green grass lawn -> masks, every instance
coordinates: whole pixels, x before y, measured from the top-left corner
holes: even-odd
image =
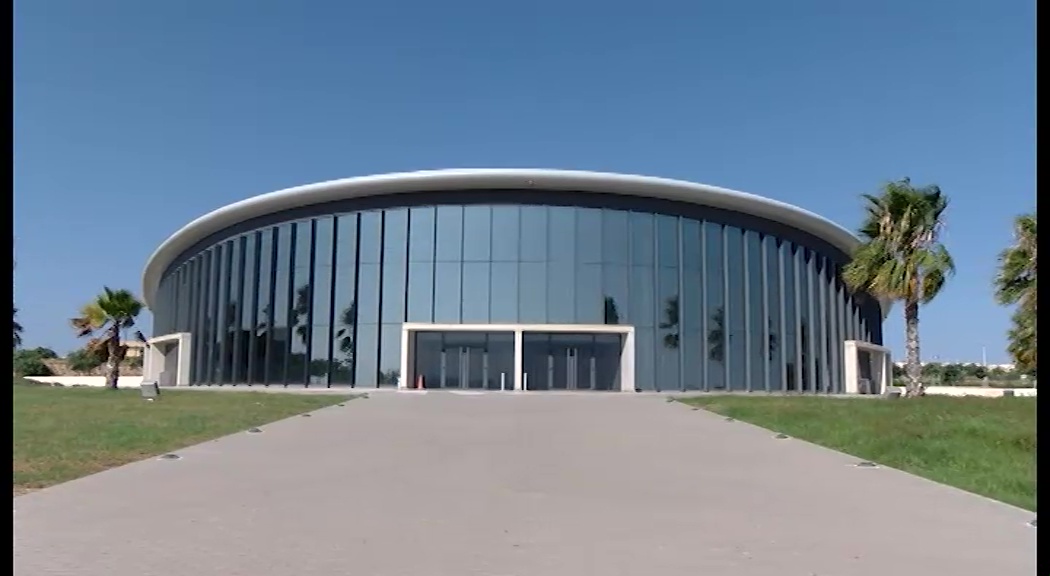
[[[16,382],[14,386],[14,490],[16,494],[56,484],[148,457],[160,454],[347,400],[347,395],[265,393],[261,392],[165,391],[160,400],[153,402],[143,400],[138,389],[116,390],[50,387]]]
[[[680,399],[686,403],[840,451],[1034,511],[1036,507],[1036,400],[1032,398],[970,398],[930,397],[896,400],[805,397],[766,397],[709,396]]]

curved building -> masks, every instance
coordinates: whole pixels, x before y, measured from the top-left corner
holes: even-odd
[[[193,221],[166,240],[149,259],[143,277],[143,296],[155,318],[146,376],[163,384],[235,384],[526,390],[652,390],[850,392],[870,382],[883,383],[882,304],[864,294],[850,293],[838,275],[857,241],[848,231],[810,212],[758,196],[681,181],[604,173],[521,169],[431,171],[352,178],[283,190],[228,205]]]

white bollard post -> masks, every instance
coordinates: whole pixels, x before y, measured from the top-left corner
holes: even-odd
[[[500,379],[501,391],[505,391],[505,378],[506,374],[505,373],[501,373],[500,375]]]

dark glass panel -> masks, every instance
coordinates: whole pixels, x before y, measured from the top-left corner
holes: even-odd
[[[409,258],[410,262],[433,262],[435,254],[435,230],[436,208],[429,206],[425,207],[414,207],[410,209],[410,219]]]
[[[747,288],[746,306],[747,316],[745,329],[748,346],[745,362],[748,379],[748,390],[767,390],[768,384],[766,380],[769,346],[768,342],[765,311],[763,254],[759,233],[752,231],[744,231],[744,248],[747,262],[744,281]]]
[[[331,266],[333,258],[335,218],[331,216],[317,217],[314,223],[315,228],[313,242],[313,246],[315,261],[315,265],[320,265]]]
[[[254,321],[257,310],[256,292],[258,285],[258,256],[257,233],[252,232],[243,237],[242,252],[243,267],[241,289],[241,304],[240,317],[238,321],[238,337],[240,341],[236,358],[235,372],[234,377],[235,381],[243,383],[252,383],[250,368],[253,349],[254,327]]]
[[[546,264],[542,262],[521,262],[519,270],[519,320],[524,323],[547,323],[547,292],[548,286]]]
[[[459,261],[451,262],[442,262],[438,261],[435,268],[434,293],[434,321],[438,323],[461,323],[462,287],[462,265]]]
[[[384,215],[382,282],[382,306],[381,321],[385,323],[399,323],[405,321],[407,239],[408,229],[408,212],[404,209],[387,210]]]
[[[309,268],[313,249],[312,238],[313,233],[312,222],[309,220],[303,220],[294,223],[295,237],[295,251],[293,265],[296,268]]]
[[[491,259],[495,262],[517,262],[519,258],[519,242],[521,237],[520,222],[520,208],[516,206],[498,205],[492,207],[492,237]]]
[[[311,340],[311,350],[308,371],[308,385],[312,387],[322,387],[328,385],[330,366],[331,340],[329,326],[314,326]]]
[[[800,319],[798,312],[798,294],[796,269],[795,246],[789,242],[781,242],[781,253],[783,272],[783,291],[782,304],[784,308],[784,324],[782,329],[784,341],[785,371],[785,391],[796,391],[800,390],[801,372],[800,355],[801,347],[799,343]]]
[[[411,322],[433,322],[434,268],[435,264],[431,262],[410,262],[409,267],[409,274],[407,286],[408,300],[407,320]]]
[[[214,382],[215,375],[212,362],[216,346],[215,337],[216,314],[215,310],[218,297],[219,271],[219,264],[221,257],[221,250],[218,245],[208,251],[206,283],[205,288],[206,294],[204,315],[204,332],[203,367],[202,376],[203,382],[210,384]]]
[[[335,276],[333,286],[331,339],[332,361],[330,368],[329,382],[333,384],[352,384],[354,355],[355,329],[357,317],[356,293],[357,271],[357,215],[344,215],[337,218],[335,234],[336,260],[337,264],[333,272]]]
[[[437,226],[436,245],[436,259],[440,262],[461,262],[463,252],[463,206],[438,206],[436,217]]]
[[[807,249],[799,247],[796,252],[796,272],[798,279],[800,338],[802,376],[800,390],[804,392],[813,391],[813,379],[814,351],[812,347],[812,336],[813,328],[811,312],[811,287],[810,283],[811,271]]]
[[[576,250],[577,262],[583,264],[600,264],[602,260],[602,213],[600,209],[590,208],[579,208],[575,209],[576,217]]]
[[[180,304],[179,313],[176,328],[177,332],[189,332],[189,320],[192,308],[190,302],[193,288],[190,279],[191,266],[188,263],[181,266],[179,270],[179,276],[180,290],[179,294]]]
[[[653,266],[655,250],[655,223],[653,214],[630,212],[631,266]]]
[[[723,232],[720,223],[704,222],[704,239],[706,275],[704,280],[706,288],[706,327],[707,369],[706,390],[719,390],[727,388],[725,380],[727,349],[727,331],[724,292]]]
[[[337,229],[335,245],[337,266],[348,265],[355,268],[357,261],[358,214],[345,214],[337,217],[336,226]]]
[[[381,324],[380,329],[380,357],[378,379],[378,386],[396,387],[400,379],[401,357],[401,344],[402,324]]]
[[[467,262],[463,264],[462,299],[462,323],[489,323],[490,297],[490,262]]]
[[[379,344],[378,339],[379,333],[378,324],[358,324],[357,331],[355,377],[355,387],[364,388],[373,388],[377,386],[379,365],[378,366]]]
[[[827,331],[827,278],[824,259],[820,255],[814,254],[814,273],[812,287],[814,294],[813,314],[815,333],[815,358],[816,362],[815,381],[815,390],[819,392],[827,392],[829,380],[829,373],[831,362]]]
[[[549,261],[547,268],[547,277],[545,286],[546,292],[547,312],[546,321],[550,323],[568,324],[576,321],[575,307],[576,297],[576,264],[571,260],[564,260],[560,259]]]
[[[679,218],[665,215],[656,215],[657,265],[662,268],[679,268]]]
[[[243,237],[239,237],[229,243],[231,249],[228,261],[230,265],[226,315],[224,325],[226,335],[223,359],[223,383],[235,383],[239,381],[241,376],[239,366],[241,338],[239,337],[242,306],[241,296],[243,292],[242,280],[244,263],[242,257]]]
[[[747,337],[747,323],[746,294],[749,288],[746,284],[743,239],[742,231],[737,227],[726,226],[724,230],[726,246],[726,277],[725,312],[728,329],[728,362],[729,368],[727,388],[736,391],[743,391],[747,389]]]
[[[285,224],[278,227],[275,239],[277,254],[274,266],[275,273],[274,292],[271,326],[269,333],[268,366],[267,370],[269,384],[285,384],[287,376],[286,367],[287,357],[290,346],[290,334],[289,315],[292,297],[290,284],[292,279],[291,261],[293,230],[290,224]]]
[[[655,332],[652,327],[636,328],[635,333],[635,388],[641,390],[656,390],[655,373]]]
[[[704,257],[701,240],[702,232],[702,225],[699,221],[683,218],[681,231],[682,237],[681,245],[682,249],[682,265],[685,270],[700,270],[702,266],[702,262]]]
[[[202,276],[202,255],[196,255],[189,263],[192,272],[191,281],[191,291],[192,297],[191,301],[190,324],[189,330],[192,335],[191,347],[193,351],[191,358],[191,383],[196,384],[203,378],[200,366],[202,360],[203,330],[202,321],[204,309],[203,303],[204,299]]]
[[[768,331],[768,352],[769,374],[768,383],[770,391],[782,391],[784,384],[783,356],[784,338],[784,333],[781,322],[782,311],[781,307],[782,301],[781,287],[783,283],[780,273],[780,255],[778,241],[773,236],[764,236],[762,244],[765,260],[766,282],[767,295],[766,299],[765,320]]]
[[[381,254],[382,236],[381,232],[382,224],[382,213],[378,211],[360,212],[358,225],[359,229],[358,240],[358,259],[360,263],[376,264],[380,262]]]
[[[548,261],[555,262],[568,262],[572,263],[576,261],[576,218],[575,209],[568,207],[548,207]]]
[[[378,323],[379,317],[380,264],[372,264],[360,263],[358,269],[357,287],[358,322],[371,324]]]
[[[580,264],[575,270],[575,322],[582,324],[605,324],[604,316],[605,308],[602,286],[602,264],[589,263],[591,264]]]
[[[705,351],[704,340],[701,334],[701,322],[703,313],[701,270],[686,268],[681,271],[683,287],[679,302],[680,349],[683,361],[682,383],[687,390],[699,390],[704,378],[702,371],[702,357]],[[695,232],[700,233],[698,228]]]
[[[682,389],[680,358],[681,336],[679,284],[678,268],[662,267],[658,269],[658,301],[660,317],[657,327],[655,346],[656,350],[656,374],[655,387],[660,390],[677,390]]]
[[[332,338],[330,331],[332,320],[332,267],[317,265],[313,275],[313,304],[311,328],[310,351],[311,364],[308,370],[311,384],[319,382],[327,385],[327,380],[316,380],[328,373],[327,365]],[[324,371],[320,372],[317,362],[324,360]]]
[[[627,265],[630,261],[629,212],[607,209],[602,209],[602,254],[603,262],[613,264]]]
[[[220,384],[224,383],[222,362],[225,355],[227,329],[226,324],[229,303],[228,302],[230,282],[229,274],[230,270],[230,260],[231,250],[229,241],[216,247],[219,260],[217,267],[216,288],[216,297],[213,307],[214,326],[212,351],[210,360],[212,376],[211,383]]]
[[[488,262],[491,258],[492,232],[492,208],[488,206],[465,206],[463,213],[463,260],[469,262]]]
[[[354,384],[354,369],[356,350],[356,305],[354,301],[352,292],[348,294],[343,293],[344,285],[336,284],[336,296],[335,323],[332,327],[332,358],[330,380],[331,384]],[[337,270],[338,275],[343,270]]]
[[[330,325],[332,313],[332,285],[333,273],[332,269],[333,255],[333,231],[334,223],[332,218],[321,218],[316,221],[316,227],[314,243],[313,301],[311,322],[313,327]],[[328,348],[322,342],[321,348]],[[328,335],[323,339],[328,341]]]
[[[273,234],[272,229],[267,229],[258,233],[257,239],[258,281],[258,287],[255,306],[256,314],[253,320],[251,352],[249,382],[268,382],[267,364],[269,345],[268,337],[271,327],[273,301],[273,255],[274,245],[272,239]]]
[[[603,324],[631,324],[633,319],[629,316],[630,308],[629,293],[630,275],[628,266],[617,264],[603,264],[602,269],[603,301]]]
[[[490,313],[490,321],[494,323],[515,323],[519,321],[518,308],[519,283],[518,278],[518,264],[514,262],[493,262],[491,272]]]
[[[287,383],[292,384],[304,384],[308,381],[309,345],[312,334],[311,321],[314,296],[311,273],[313,225],[311,221],[301,221],[294,224],[294,251],[291,305],[289,312],[290,341],[287,371]]]
[[[630,303],[630,322],[638,327],[653,327],[655,323],[655,310],[657,305],[655,299],[655,275],[654,268],[650,266],[631,266],[629,295]]]
[[[548,208],[543,206],[522,206],[520,210],[520,261],[525,262],[545,262],[548,257],[547,241],[548,237]]]

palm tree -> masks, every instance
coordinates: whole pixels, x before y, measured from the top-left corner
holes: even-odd
[[[78,317],[71,319],[71,323],[78,337],[91,337],[85,349],[103,354],[106,359],[106,387],[110,389],[118,389],[119,367],[127,351],[127,346],[121,343],[121,332],[134,326],[136,318],[143,308],[143,304],[128,290],[115,290],[105,287],[102,293],[82,308]],[[145,343],[145,339],[141,332],[136,332],[137,338]]]
[[[906,396],[922,396],[919,327],[919,307],[935,298],[954,271],[954,263],[946,248],[939,242],[939,235],[944,223],[943,217],[949,200],[936,185],[914,187],[906,178],[885,185],[879,195],[864,195],[867,214],[859,232],[863,243],[854,252],[851,262],[843,268],[842,278],[852,291],[870,294],[878,298],[903,302],[906,336]]]
[[[1013,326],[1009,333],[1009,352],[1014,359],[1018,369],[1028,371],[1036,369],[1037,263],[1037,218],[1035,214],[1024,214],[1016,218],[1014,224],[1015,241],[1013,245],[1002,252],[999,257],[999,269],[995,281],[995,293],[998,303],[1005,306],[1018,305],[1013,317]]]
[[[13,308],[13,348],[15,349],[19,348],[22,344],[22,336],[23,328],[17,320],[17,308]]]

